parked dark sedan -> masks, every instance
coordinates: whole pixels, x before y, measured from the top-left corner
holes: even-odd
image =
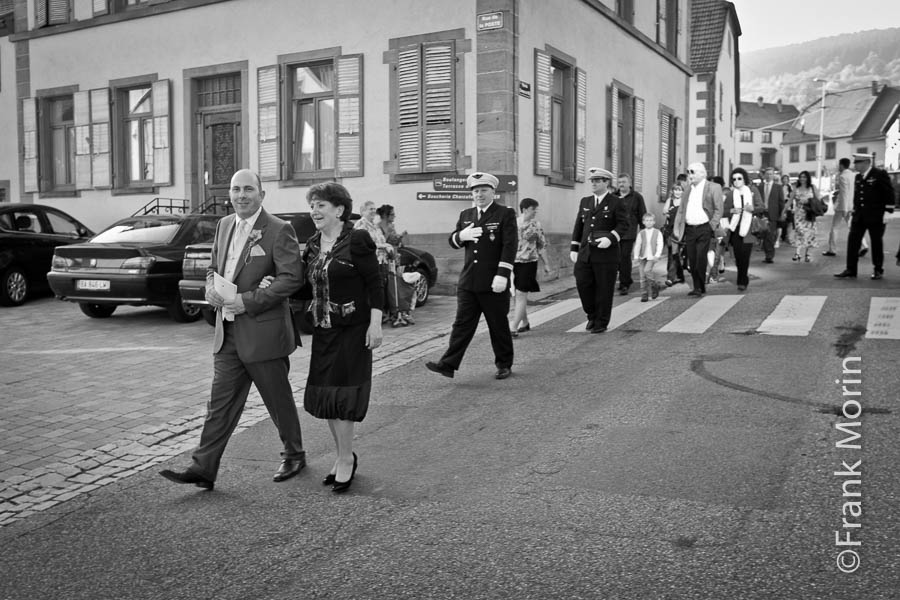
[[[214,324],[214,314],[205,299],[205,278],[211,255],[211,243],[189,245],[185,250],[183,269],[184,278],[179,283],[180,292],[185,303],[196,305],[203,309],[203,315],[209,324]],[[433,256],[427,252],[404,246],[399,251],[401,264],[406,271],[422,273],[416,286],[417,305],[422,305],[428,300],[430,287],[436,282],[438,272]],[[276,216],[291,223],[297,235],[301,248],[305,247],[306,242],[315,232],[315,226],[308,212],[276,213]],[[297,320],[302,333],[312,333],[312,326],[305,317]],[[305,316],[305,303],[293,302],[292,309],[297,313]],[[354,214],[352,218],[358,219],[360,215]]]
[[[86,243],[58,248],[53,258],[52,271],[47,275],[51,288],[60,299],[77,302],[84,313],[92,318],[105,318],[111,316],[118,305],[153,305],[166,307],[171,317],[177,322],[190,322],[200,318],[200,307],[183,302],[178,284],[182,276],[182,263],[186,247],[191,244],[212,241],[219,215],[191,214],[152,214],[130,217],[118,221]]]
[[[0,305],[12,306],[21,305],[33,291],[47,288],[47,273],[50,269],[55,247],[83,242],[94,235],[92,231],[67,213],[52,207],[42,205],[13,203],[15,204],[0,204]]]

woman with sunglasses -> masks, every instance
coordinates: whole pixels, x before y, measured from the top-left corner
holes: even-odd
[[[755,186],[749,185],[749,174],[742,168],[738,167],[731,172],[731,189],[725,193],[723,208],[723,224],[726,229],[726,238],[731,246],[737,269],[737,289],[744,292],[749,284],[749,276],[748,272],[751,254],[755,238],[750,232],[751,221],[754,214],[761,216],[767,214],[767,208]]]

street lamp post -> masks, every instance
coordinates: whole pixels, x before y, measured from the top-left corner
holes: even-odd
[[[819,138],[817,152],[817,183],[820,190],[822,189],[822,171],[824,151],[824,127],[826,86],[829,82],[825,79],[815,77],[814,81],[822,83],[820,110],[820,117]]]

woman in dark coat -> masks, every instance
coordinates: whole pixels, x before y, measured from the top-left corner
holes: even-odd
[[[723,224],[726,230],[726,236],[731,246],[737,268],[737,287],[739,291],[744,291],[749,284],[749,264],[755,237],[750,232],[750,227],[753,215],[761,216],[767,213],[767,208],[755,186],[749,184],[749,174],[742,168],[738,167],[731,172],[731,187],[725,194],[723,205]]]

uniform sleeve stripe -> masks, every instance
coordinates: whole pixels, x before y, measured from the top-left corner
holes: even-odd
[[[513,265],[509,263],[501,261],[497,264],[499,268],[505,268],[511,270],[513,269]]]
[[[621,238],[617,231],[612,231],[612,233],[619,242],[621,239]]]
[[[572,246],[576,246],[580,247],[580,242],[576,241],[572,241],[571,244]]]

